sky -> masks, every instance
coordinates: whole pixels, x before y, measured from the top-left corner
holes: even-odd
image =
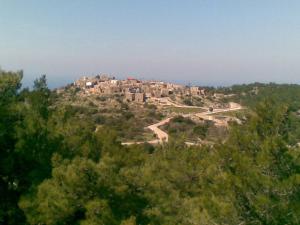
[[[221,86],[242,83],[259,82],[300,83],[300,0],[294,0],[107,0],[0,0],[0,67],[5,70],[24,70],[24,84],[28,85],[41,74],[46,74],[51,87],[58,87],[71,82],[83,75],[95,75],[101,73],[111,74],[121,79],[130,76],[142,79],[154,79],[189,84]]]

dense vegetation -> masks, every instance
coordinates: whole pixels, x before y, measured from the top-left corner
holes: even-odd
[[[213,123],[208,121],[204,121],[200,123],[197,123],[190,119],[182,116],[177,116],[173,118],[172,118],[169,123],[160,128],[164,130],[169,134],[170,138],[178,140],[179,139],[185,140],[187,141],[196,142],[200,140],[204,140],[207,136],[209,133],[209,129],[213,129]]]
[[[216,91],[226,94],[234,94],[235,96],[228,99],[234,101],[239,102],[244,105],[246,105],[252,108],[256,106],[257,103],[265,99],[266,97],[271,98],[279,103],[283,103],[290,106],[291,109],[295,111],[300,109],[300,100],[299,102],[300,94],[300,85],[294,84],[285,84],[279,85],[275,83],[264,84],[262,83],[252,83],[254,84],[234,85],[228,88],[220,88]]]
[[[245,124],[232,126],[227,142],[213,147],[187,147],[179,140],[160,147],[144,145],[125,147],[118,142],[117,132],[104,126],[97,129],[93,121],[80,117],[74,106],[57,104],[59,98],[47,88],[45,76],[35,81],[33,90],[20,90],[22,76],[22,72],[14,73],[1,71],[0,76],[0,224],[90,224],[121,225],[148,224],[156,225],[248,224],[300,224],[300,149],[294,146],[296,130],[295,124],[299,123],[294,111],[294,97],[289,101],[260,100],[253,108],[253,112]],[[288,91],[280,88],[281,92]]]
[[[227,101],[231,101],[238,102],[247,107],[251,110],[256,110],[257,104],[267,99],[272,99],[273,104],[277,105],[286,106],[289,115],[290,125],[294,131],[290,133],[289,139],[289,143],[295,145],[300,139],[300,122],[299,118],[300,114],[300,85],[294,84],[284,84],[280,85],[273,83],[266,84],[258,83],[252,83],[254,84],[234,85],[229,88],[220,88],[216,91],[226,94],[234,94],[234,96],[225,99]],[[272,106],[269,107],[272,108]]]
[[[120,95],[109,96],[102,96],[88,95],[90,96],[81,95],[80,92],[76,91],[77,89],[72,86],[56,94],[57,101],[53,102],[54,106],[58,108],[62,107],[63,108],[67,105],[72,113],[72,117],[75,117],[81,120],[90,121],[98,127],[109,127],[117,132],[117,140],[124,142],[150,140],[154,139],[153,133],[143,128],[162,119],[163,115],[157,110],[155,105],[149,104],[145,104],[145,105],[129,103],[124,102]]]

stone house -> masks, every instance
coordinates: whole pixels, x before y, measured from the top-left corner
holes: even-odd
[[[125,94],[125,101],[131,102],[135,100],[135,93],[127,92]]]
[[[144,103],[145,101],[145,93],[135,93],[134,101],[140,103]]]
[[[197,87],[195,86],[190,88],[191,95],[197,96],[198,94],[198,96],[201,95],[205,95],[205,90],[200,88],[201,87]]]

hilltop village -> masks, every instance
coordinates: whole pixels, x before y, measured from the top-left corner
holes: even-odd
[[[214,92],[203,87],[197,86],[189,86],[167,82],[159,81],[140,80],[132,77],[123,80],[119,80],[112,76],[102,74],[90,77],[83,76],[69,86],[76,89],[82,97],[87,96],[100,96],[108,98],[121,97],[124,102],[131,103],[147,103],[157,105],[171,105],[177,107],[200,107],[204,106],[212,109],[215,108],[226,108],[231,107],[225,99],[233,96],[229,94],[226,95]]]
[[[106,75],[98,75],[94,77],[87,77],[85,76],[74,82],[74,86],[80,88],[84,94],[91,94],[107,96],[118,95],[124,96],[124,100],[128,102],[132,102],[143,103],[147,101],[160,100],[161,102],[162,98],[173,96],[195,96],[204,97],[206,92],[205,89],[195,86],[191,87],[187,87],[187,86],[159,81],[143,81],[130,77],[124,80],[118,80],[114,77]]]
[[[168,82],[140,80],[130,77],[126,79],[120,80],[108,75],[98,75],[93,77],[84,76],[64,88],[56,91],[61,94],[61,102],[75,106],[80,111],[86,109],[90,113],[83,113],[82,116],[87,115],[100,127],[105,126],[112,127],[120,133],[121,140],[123,144],[135,144],[147,142],[151,144],[157,144],[168,142],[170,133],[174,140],[177,137],[184,136],[185,144],[201,144],[214,142],[218,139],[224,139],[229,122],[241,122],[233,112],[242,109],[240,105],[228,100],[232,94],[217,93],[211,89],[197,86],[187,86]]]

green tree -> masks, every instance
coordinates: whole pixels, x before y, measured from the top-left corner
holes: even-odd
[[[15,151],[17,152],[19,159],[19,184],[19,188],[25,191],[33,185],[36,185],[51,174],[51,159],[52,155],[60,146],[60,140],[55,135],[55,134],[49,125],[49,119],[51,111],[49,110],[50,106],[50,91],[47,87],[46,79],[43,75],[41,78],[36,80],[32,91],[28,91],[22,92],[20,97],[22,100],[19,105],[19,114],[21,118],[15,128],[15,136],[17,140],[15,146]]]
[[[15,134],[15,127],[19,122],[18,106],[17,102],[19,97],[18,92],[21,86],[21,80],[23,75],[23,71],[15,72],[6,72],[1,70],[0,73],[0,224],[22,224],[23,213],[18,208],[17,204],[20,193],[18,189],[19,170],[18,169],[18,157],[15,148],[16,139]]]
[[[138,221],[144,221],[141,212],[145,206],[144,200],[138,196],[132,184],[128,183],[128,179],[136,174],[141,164],[144,160],[145,152],[139,148],[128,149],[123,147],[116,141],[113,133],[105,129],[96,131],[95,136],[100,144],[96,146],[100,157],[96,160],[93,155],[82,156],[71,159],[65,159],[57,153],[53,155],[52,164],[54,168],[52,171],[52,178],[46,180],[39,185],[36,192],[23,196],[20,202],[20,207],[25,211],[29,224],[72,224],[76,223],[87,224],[119,224],[127,220],[131,216],[137,216]]]
[[[299,158],[300,154],[299,149],[289,147],[286,143],[289,131],[287,111],[287,107],[281,106],[272,101],[265,101],[257,106],[255,116],[254,114],[247,125],[234,130],[229,141],[219,149],[219,163],[223,168],[228,179],[225,181],[228,187],[232,188],[234,196],[233,201],[242,221],[247,224],[299,224],[300,207],[299,196],[300,190],[299,181],[300,183],[299,174],[300,170]]]

